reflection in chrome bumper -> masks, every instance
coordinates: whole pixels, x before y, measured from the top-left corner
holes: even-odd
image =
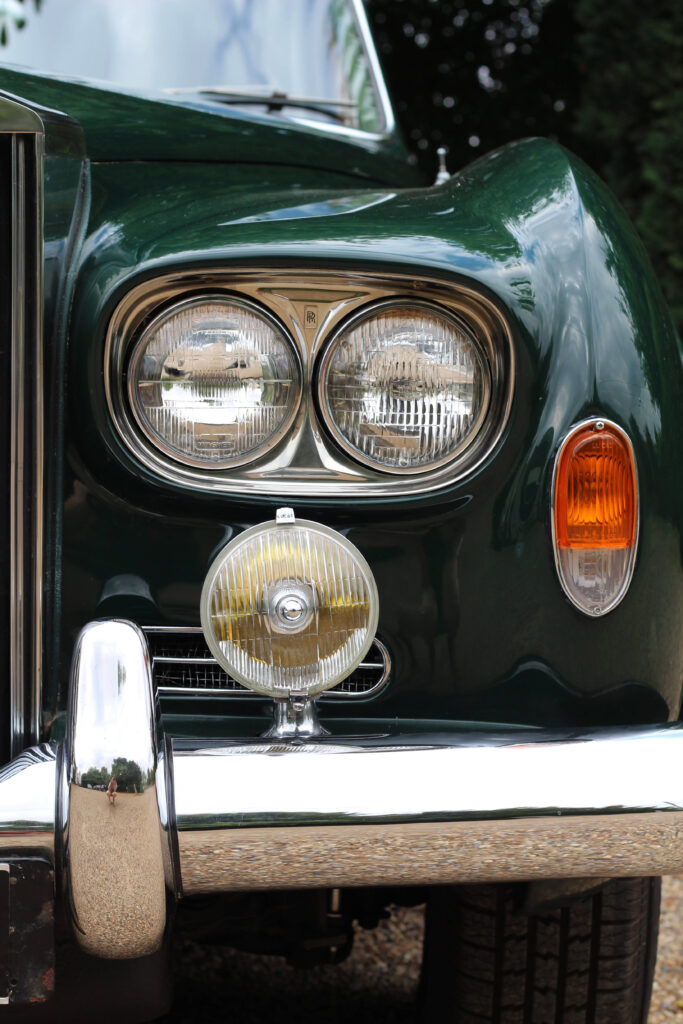
[[[676,725],[616,732],[588,731],[568,737],[541,732],[520,743],[519,736],[398,737],[387,740],[323,740],[303,745],[233,744],[211,749],[183,750],[177,744],[173,757],[176,817],[183,892],[190,893],[225,890],[357,885],[426,884],[583,876],[623,876],[673,873],[683,869],[683,727]]]
[[[76,934],[88,951],[119,958],[153,951],[162,940],[165,919],[164,884],[177,895],[247,889],[425,884],[590,876],[602,877],[674,873],[683,869],[683,726],[678,724],[614,731],[500,733],[325,738],[310,742],[227,741],[209,748],[182,740],[164,744],[158,735],[144,635],[136,628],[121,621],[90,624],[80,637],[74,660],[69,730],[60,761],[49,747],[31,748],[0,773],[0,860],[14,851],[40,850],[52,857],[55,847]],[[87,787],[91,769],[125,763],[135,781],[110,804],[107,794]],[[131,871],[121,870],[127,855],[136,859]],[[137,871],[139,847],[144,852],[145,868]]]

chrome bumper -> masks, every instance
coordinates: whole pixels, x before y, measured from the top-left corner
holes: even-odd
[[[137,957],[158,948],[164,932],[168,890],[177,896],[235,890],[476,882],[585,876],[598,877],[666,874],[683,871],[683,726],[677,724],[617,731],[585,730],[563,735],[553,733],[428,735],[327,738],[306,742],[228,741],[212,746],[165,740],[158,732],[145,636],[128,622],[91,623],[80,636],[75,656],[67,737],[61,751],[33,747],[0,773],[0,852],[37,849],[54,859],[79,941],[88,952],[107,957]],[[139,792],[119,792],[113,804],[105,792],[87,788],[86,773],[105,765],[108,774],[116,760]]]

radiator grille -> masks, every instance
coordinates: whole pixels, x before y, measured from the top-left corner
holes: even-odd
[[[245,698],[264,698],[242,685],[225,673],[212,656],[200,627],[187,627],[180,629],[169,627],[144,627],[152,658],[155,687],[159,693],[182,695],[209,693]],[[388,684],[390,669],[389,655],[383,644],[376,639],[362,662],[352,674],[331,690],[321,695],[320,699],[350,699],[374,696]]]

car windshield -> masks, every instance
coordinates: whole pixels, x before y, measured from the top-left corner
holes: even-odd
[[[374,133],[385,130],[386,124],[377,80],[351,0],[0,0],[0,62],[67,76],[97,80],[141,90],[162,90],[169,94],[207,102],[256,105],[281,116],[314,118]]]

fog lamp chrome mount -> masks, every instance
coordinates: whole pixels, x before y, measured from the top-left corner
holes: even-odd
[[[278,509],[276,519],[245,530],[218,554],[207,574],[201,596],[201,621],[207,644],[219,664],[239,683],[275,701],[274,724],[265,735],[277,739],[306,738],[324,734],[314,705],[315,697],[335,686],[358,667],[374,639],[378,614],[378,596],[374,577],[363,555],[345,536],[321,524],[297,519],[292,509]]]

